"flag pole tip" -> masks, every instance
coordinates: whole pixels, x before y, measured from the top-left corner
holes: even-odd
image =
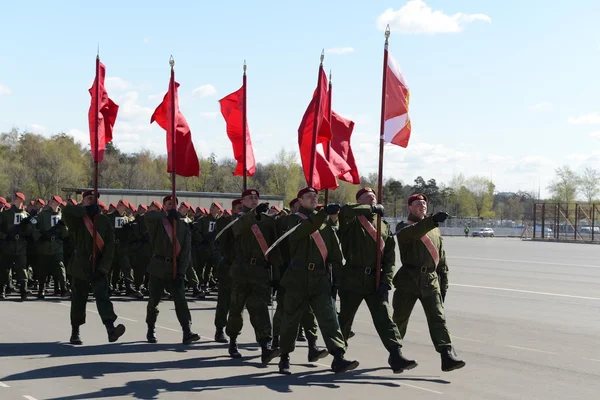
[[[244,61],[243,68],[244,73],[245,75],[247,68],[247,64],[245,59]]]
[[[390,32],[390,27],[389,23],[386,27],[385,34],[386,39],[389,38],[391,30]]]
[[[171,67],[172,68],[173,68],[175,63],[174,60],[173,56],[171,55],[169,60],[169,64]]]
[[[323,63],[325,54],[325,50],[323,48],[320,56],[320,62],[322,66]]]
[[[332,75],[332,72],[330,68],[329,75],[329,80],[331,84]]]

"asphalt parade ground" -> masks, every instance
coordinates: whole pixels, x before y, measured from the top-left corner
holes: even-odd
[[[239,340],[243,360],[231,360],[227,354],[227,346],[213,342],[215,299],[190,301],[194,330],[202,336],[201,341],[185,347],[172,302],[161,302],[157,331],[159,344],[145,343],[145,301],[115,298],[115,310],[128,332],[116,343],[110,345],[92,300],[88,304],[87,324],[81,330],[83,346],[70,346],[69,301],[31,299],[21,302],[14,297],[0,303],[0,400],[146,399],[274,399],[283,396],[290,399],[513,399],[553,399],[570,400],[600,398],[600,247],[596,245],[529,242],[515,239],[451,237],[444,239],[450,270],[450,287],[446,301],[446,314],[457,352],[467,363],[466,368],[448,373],[441,372],[440,360],[431,343],[424,314],[419,304],[415,308],[403,346],[405,356],[418,360],[418,368],[394,376],[387,364],[387,354],[376,333],[365,305],[360,308],[353,327],[356,336],[350,339],[347,358],[360,360],[360,366],[352,372],[335,376],[330,370],[331,355],[315,364],[308,363],[306,344],[302,342],[291,356],[293,376],[282,376],[277,373],[277,358],[266,367],[260,365],[260,352],[246,313],[243,332]]]

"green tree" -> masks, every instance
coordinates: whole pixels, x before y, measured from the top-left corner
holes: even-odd
[[[569,203],[575,200],[577,193],[578,187],[580,184],[580,179],[576,173],[568,166],[565,165],[556,169],[555,171],[556,175],[555,179],[549,184],[548,189],[554,200],[561,202]]]
[[[597,200],[600,193],[600,173],[599,171],[589,167],[586,167],[582,174],[580,175],[579,180],[579,190],[580,192],[588,203],[592,203],[595,200]]]

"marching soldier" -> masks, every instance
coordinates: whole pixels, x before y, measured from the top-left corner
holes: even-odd
[[[281,358],[279,364],[279,373],[290,374],[290,354],[294,349],[300,321],[310,306],[315,314],[329,352],[334,358],[331,368],[334,373],[341,373],[354,369],[359,365],[358,361],[349,361],[344,358],[346,346],[338,321],[335,308],[331,298],[332,284],[332,266],[337,269],[342,265],[342,256],[336,235],[325,222],[328,214],[337,214],[341,207],[336,204],[329,204],[318,212],[316,210],[318,195],[314,188],[308,187],[301,190],[297,196],[300,206],[299,211],[288,218],[288,231],[294,230],[289,236],[290,264],[281,280],[281,286],[285,288],[284,309],[281,331]],[[320,358],[327,353],[317,355]]]
[[[227,325],[227,320],[231,302],[232,279],[231,278],[231,266],[234,262],[235,246],[235,238],[229,224],[240,216],[243,206],[240,198],[232,201],[232,216],[221,217],[217,220],[216,231],[221,234],[218,240],[221,253],[221,260],[215,272],[218,280],[219,281],[217,303],[214,322],[216,328],[215,337],[215,341],[219,343],[228,343],[228,339],[225,336],[224,330]]]
[[[427,197],[423,194],[413,194],[408,199],[408,207],[409,211],[408,222],[399,223],[396,230],[402,265],[394,277],[393,282],[396,289],[393,296],[394,320],[399,329],[401,336],[405,336],[410,315],[417,300],[421,302],[427,318],[431,338],[436,350],[441,354],[441,367],[443,371],[450,371],[462,368],[467,364],[455,356],[453,351],[451,337],[446,324],[443,302],[448,288],[448,269],[438,224],[444,222],[448,217],[448,213],[440,212],[426,218],[427,208]]]
[[[101,215],[97,202],[99,195],[90,190],[83,193],[82,206],[74,205],[67,205],[63,211],[63,219],[69,231],[69,235],[72,239],[75,250],[72,261],[69,265],[69,271],[72,278],[72,287],[71,310],[70,316],[72,328],[70,343],[76,345],[82,344],[80,337],[80,326],[86,323],[86,308],[90,283],[91,284],[99,315],[107,331],[109,342],[114,342],[125,333],[125,326],[121,324],[115,327],[114,323],[117,318],[109,294],[109,282],[108,275],[114,256],[114,226],[106,216]],[[96,220],[96,244],[97,248],[95,270],[92,270],[93,252],[93,232],[94,220]]]
[[[25,200],[25,195],[17,191],[13,197],[12,204],[10,208],[4,210],[0,215],[0,240],[4,240],[4,244],[0,250],[0,298],[4,298],[6,287],[10,282],[10,270],[14,263],[21,299],[25,299],[28,295],[27,284],[28,279],[26,253],[27,255],[27,239],[30,238],[35,241],[39,238],[39,234],[30,222],[30,217],[23,209],[23,204]]]
[[[139,204],[134,227],[135,231],[135,237],[137,238],[137,242],[134,247],[137,247],[137,251],[133,258],[130,257],[130,261],[134,270],[134,286],[136,291],[141,291],[143,285],[147,295],[146,278],[146,269],[149,263],[152,252],[152,248],[148,231],[145,219],[145,214],[148,210],[147,206],[143,204]]]
[[[202,281],[202,290],[208,293],[209,289],[214,289],[216,285],[213,276],[213,269],[219,262],[219,254],[217,246],[214,240],[216,233],[216,223],[223,213],[223,207],[218,203],[212,203],[210,209],[210,213],[196,222],[194,233],[194,241],[197,245],[196,250],[198,278]]]
[[[236,257],[231,269],[232,283],[232,299],[226,328],[226,332],[230,339],[229,344],[229,355],[234,358],[241,358],[237,345],[237,337],[241,332],[243,324],[243,311],[245,306],[249,311],[251,324],[254,328],[257,341],[260,345],[262,350],[261,361],[265,365],[279,355],[279,350],[268,348],[272,338],[272,330],[268,307],[268,302],[271,290],[270,284],[278,278],[272,274],[277,272],[272,266],[280,265],[281,259],[278,249],[265,256],[267,249],[277,238],[275,219],[267,215],[268,203],[259,203],[259,192],[254,189],[248,189],[242,192],[242,201],[243,209],[242,214],[231,227],[235,238]]]
[[[178,200],[173,201],[171,196],[165,196],[163,200],[163,211],[150,211],[144,215],[154,251],[148,267],[149,279],[149,298],[147,306],[146,321],[148,329],[147,334],[147,340],[151,343],[156,343],[155,326],[159,312],[158,307],[166,287],[169,287],[175,306],[176,315],[183,331],[183,344],[190,344],[201,339],[199,335],[191,331],[192,319],[185,296],[184,282],[186,269],[190,267],[191,257],[191,233],[185,223],[181,221],[180,215],[177,209]],[[176,274],[173,273],[173,247],[175,243],[177,256],[176,261]],[[175,222],[176,236],[172,237],[172,230]]]
[[[63,255],[63,240],[69,235],[65,224],[62,220],[62,214],[59,208],[63,203],[62,199],[58,196],[53,196],[49,202],[48,207],[39,213],[36,218],[37,222],[36,227],[41,235],[37,243],[37,252],[39,259],[37,263],[39,284],[37,297],[41,299],[45,298],[45,288],[46,280],[49,274],[58,282],[61,297],[68,297],[69,293],[66,287],[66,274]]]
[[[383,216],[383,206],[377,203],[377,198],[372,189],[367,187],[358,191],[356,195],[357,204],[348,204],[343,206],[339,215],[340,235],[342,239],[342,249],[347,263],[338,270],[340,306],[339,322],[346,341],[348,340],[353,320],[362,302],[366,301],[380,339],[389,353],[388,363],[394,372],[398,373],[415,368],[417,363],[404,357],[401,352],[402,340],[398,328],[392,319],[389,304],[389,298],[395,263],[395,242],[388,223],[383,221],[380,241],[376,244],[377,232],[374,223],[378,214]],[[376,269],[381,271],[381,281],[379,287],[376,286]],[[377,250],[382,252],[381,265],[376,265]]]

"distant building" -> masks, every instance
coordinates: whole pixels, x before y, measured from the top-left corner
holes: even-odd
[[[99,188],[100,200],[107,205],[111,203],[117,203],[120,199],[124,199],[133,204],[137,207],[140,203],[148,205],[154,200],[162,203],[163,197],[170,195],[172,192],[168,190],[142,190],[120,189],[111,189]],[[176,191],[179,202],[186,201],[195,207],[200,207],[209,208],[213,202],[218,202],[226,209],[230,209],[232,200],[240,197],[240,193],[189,192],[191,191]],[[81,199],[81,194],[88,190],[92,190],[92,188],[61,188],[66,198],[74,198],[79,202]],[[260,194],[260,201],[267,201],[272,205],[276,205],[283,209],[284,196],[277,196]]]

